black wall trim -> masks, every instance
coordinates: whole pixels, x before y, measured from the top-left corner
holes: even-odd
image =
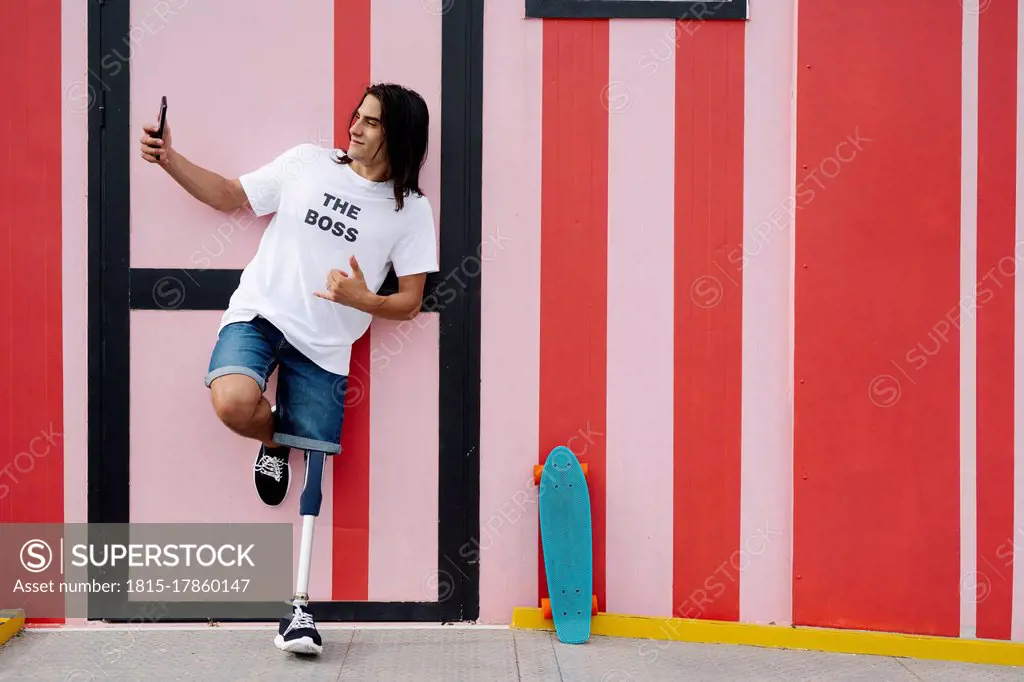
[[[232,294],[239,284],[242,271],[238,269],[216,269],[130,268],[130,309],[138,310],[226,310]],[[431,273],[427,278],[421,312],[440,312],[451,299],[454,293],[450,284],[446,284],[437,273]],[[385,295],[397,292],[397,279],[392,270],[386,278],[379,293]]]
[[[449,581],[453,593],[443,603],[445,620],[476,620],[479,612],[479,489],[481,312],[480,249],[482,242],[482,215],[481,210],[484,0],[461,0],[454,2],[443,16],[442,54],[441,189],[441,281],[456,280],[454,301],[447,305],[440,318],[440,408],[439,535],[438,578]],[[473,272],[466,268],[473,262]]]
[[[242,271],[233,269],[154,269],[132,268],[130,272],[130,305],[133,310],[226,310],[232,294],[238,285]]]
[[[749,18],[748,0],[733,0],[698,2],[671,0],[526,0],[526,18],[587,18],[591,19],[626,18],[667,18],[701,20],[733,20]]]
[[[439,498],[437,583],[441,588],[438,602],[314,602],[313,610],[321,621],[445,621],[476,620],[479,612],[478,538],[479,530],[480,276],[484,0],[461,0],[452,4],[442,17],[442,94],[440,272],[429,277],[422,310],[440,313],[439,463]],[[129,41],[130,0],[88,0],[90,94],[97,95],[89,116],[89,294],[88,519],[90,523],[129,523],[130,310],[224,310],[241,274],[238,270],[131,269],[130,264],[130,163],[138,137],[129,120],[130,68],[116,59]],[[154,604],[127,601],[118,607],[128,620],[143,620]],[[162,621],[189,622],[202,619],[177,617],[171,604]],[[395,292],[397,281],[392,273],[382,291]],[[106,572],[98,569],[93,576],[102,580]]]
[[[123,54],[130,26],[129,1],[113,0],[103,5],[94,0],[88,3],[88,30],[89,94],[93,102],[89,111],[88,172],[89,255],[88,332],[89,373],[88,408],[88,522],[127,523],[129,514],[129,322],[128,271],[130,248],[129,98],[130,94],[129,65],[115,56]]]

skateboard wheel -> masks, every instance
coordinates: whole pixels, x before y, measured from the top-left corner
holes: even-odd
[[[598,615],[598,601],[596,595],[592,595],[592,608],[591,615]]]
[[[543,465],[534,465],[534,481],[535,485],[539,485],[544,467]],[[581,468],[585,478],[588,478],[588,463],[581,463]]]
[[[542,615],[545,620],[551,620],[552,618],[551,603],[549,599],[543,598],[541,601],[541,605]]]

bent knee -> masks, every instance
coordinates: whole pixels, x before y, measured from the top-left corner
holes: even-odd
[[[243,428],[249,424],[255,413],[261,398],[262,394],[256,383],[248,377],[240,375],[225,375],[213,381],[210,388],[215,411],[219,419],[226,425],[233,428]]]

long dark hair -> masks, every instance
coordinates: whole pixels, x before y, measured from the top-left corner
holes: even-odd
[[[366,88],[362,98],[350,116],[350,125],[355,121],[359,108],[368,95],[374,95],[380,103],[383,140],[382,146],[386,151],[390,167],[387,179],[393,182],[396,212],[404,208],[404,198],[414,192],[420,196],[424,195],[419,186],[419,174],[426,157],[428,142],[429,114],[425,101],[418,93],[403,86],[391,83],[376,83]],[[334,159],[338,163],[349,164],[352,160],[346,153]]]

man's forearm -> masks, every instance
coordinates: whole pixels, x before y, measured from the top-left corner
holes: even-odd
[[[229,188],[230,181],[219,174],[205,169],[193,163],[179,153],[172,149],[169,154],[167,163],[164,167],[167,173],[192,196],[205,204],[219,210],[229,210],[236,207],[230,204],[231,194]]]
[[[363,301],[354,307],[360,310],[371,314],[376,317],[392,320],[409,320],[415,318],[420,311],[421,301],[411,294],[402,292],[384,296],[368,291]]]

